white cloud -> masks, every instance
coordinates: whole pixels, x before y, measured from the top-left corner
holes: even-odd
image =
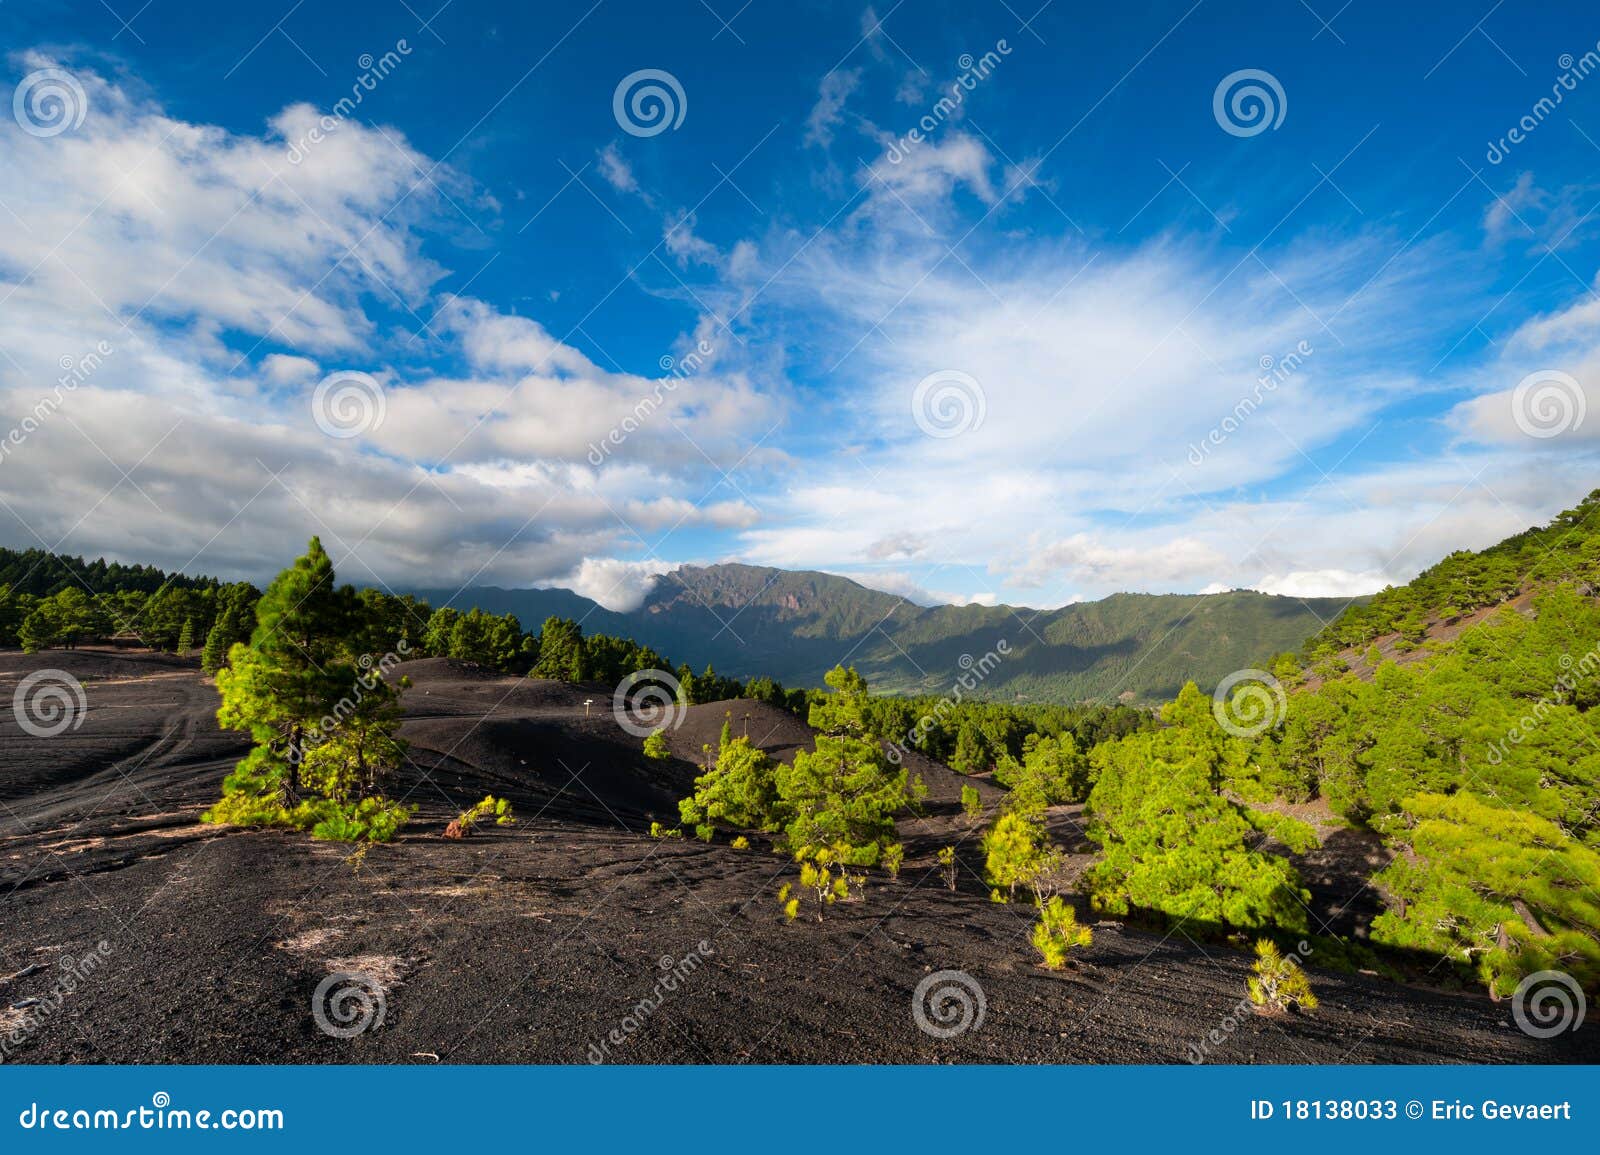
[[[993,204],[1000,198],[990,173],[996,162],[986,145],[974,135],[950,129],[939,139],[927,140],[879,158],[869,169],[866,179],[877,187],[874,196],[890,204],[906,201],[913,207],[944,203],[958,187],[964,187],[985,204]]]
[[[609,558],[585,558],[571,573],[560,579],[548,582],[549,586],[569,589],[596,602],[606,609],[616,612],[630,612],[641,605],[653,586],[657,576],[670,572],[676,568],[675,564],[657,561],[636,562]]]
[[[1331,569],[1315,571],[1298,571],[1282,575],[1270,575],[1261,579],[1251,587],[1264,593],[1302,598],[1353,597],[1377,592],[1394,581],[1375,571],[1355,573],[1346,570]]]
[[[860,70],[844,69],[827,73],[819,84],[818,99],[808,115],[805,143],[825,148],[832,143],[834,129],[842,122],[844,105],[859,83],[861,76]]]
[[[28,413],[62,371],[104,343],[110,350],[0,467],[0,541],[235,576],[268,576],[320,533],[347,581],[444,585],[461,581],[523,585],[596,572],[592,560],[638,551],[676,526],[753,527],[760,513],[735,493],[712,489],[717,473],[685,438],[731,467],[783,409],[739,372],[717,373],[708,363],[682,380],[607,370],[530,318],[507,315],[482,301],[435,292],[448,270],[422,254],[422,239],[449,211],[437,189],[488,219],[495,207],[460,174],[414,150],[400,133],[346,121],[290,164],[287,141],[302,139],[318,114],[308,106],[286,108],[259,137],[186,122],[80,68],[92,111],[78,131],[40,140],[0,117],[0,198],[15,217],[0,234],[0,405]],[[384,421],[354,440],[332,440],[313,421],[312,390],[328,368],[361,370],[383,385]]]
[[[1084,532],[1058,541],[1045,541],[1036,536],[1021,555],[1009,563],[1000,563],[1010,585],[1020,588],[1034,588],[1059,583],[1117,589],[1140,587],[1181,588],[1227,568],[1227,557],[1215,547],[1185,536],[1144,547],[1111,546]]]
[[[275,353],[263,358],[261,365],[262,374],[267,381],[276,386],[289,386],[300,385],[319,376],[320,370],[316,362],[308,358],[284,354]]]
[[[616,142],[609,142],[597,155],[597,166],[603,177],[612,187],[622,192],[636,192],[639,187],[630,165],[622,156]]]

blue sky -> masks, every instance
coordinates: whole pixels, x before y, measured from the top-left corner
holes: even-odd
[[[1600,353],[1595,275],[1600,225],[1600,17],[1580,5],[1308,3],[966,4],[575,3],[236,3],[226,13],[174,0],[0,5],[9,117],[0,117],[0,378],[11,437],[0,464],[0,541],[259,579],[320,532],[348,579],[389,584],[562,584],[621,607],[673,564],[727,560],[829,570],[927,602],[977,600],[1048,606],[1125,589],[1353,595],[1406,579],[1453,548],[1482,546],[1569,506],[1593,487]]]

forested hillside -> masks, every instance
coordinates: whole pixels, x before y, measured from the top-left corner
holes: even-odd
[[[867,676],[877,693],[944,693],[963,669],[962,658],[975,659],[1005,640],[1010,652],[973,693],[994,700],[1160,702],[1191,679],[1209,688],[1231,671],[1258,661],[1261,655],[1296,649],[1349,605],[1346,599],[1293,599],[1240,590],[1208,595],[1123,594],[1051,610],[981,605],[926,607],[834,575],[727,564],[705,567],[685,566],[658,578],[640,608],[627,613],[610,612],[567,590],[417,590],[424,600],[476,605],[532,623],[553,615],[581,619],[587,628],[631,637],[664,652],[687,654],[740,678],[766,675],[790,684],[819,686],[827,670],[845,658]]]
[[[1353,606],[1307,644],[1307,655],[1320,659],[1350,648],[1365,646],[1384,635],[1394,634],[1405,647],[1421,643],[1430,624],[1445,623],[1472,611],[1501,604],[1524,590],[1551,584],[1568,584],[1590,592],[1600,574],[1600,490],[1594,491],[1575,508],[1562,513],[1545,526],[1531,528],[1480,552],[1456,551],[1404,586],[1387,588],[1363,604]]]
[[[1600,495],[1592,495],[1579,507],[1479,554],[1456,553],[1409,585],[1387,591],[1313,640],[1314,670],[1286,661],[1207,711],[1190,690],[1164,712],[1167,727],[1103,745],[1093,753],[1099,775],[1088,807],[1106,858],[1092,876],[1093,896],[1110,910],[1136,907],[1236,924],[1314,931],[1288,861],[1250,847],[1252,826],[1292,849],[1307,836],[1277,815],[1282,803],[1321,803],[1347,823],[1379,833],[1395,857],[1369,880],[1385,906],[1371,927],[1371,944],[1423,960],[1433,977],[1459,970],[1502,996],[1535,971],[1559,970],[1591,989],[1600,981],[1600,743],[1593,710],[1600,701],[1600,607],[1593,596]],[[1401,662],[1363,657],[1346,670],[1348,650],[1390,635],[1425,644]],[[1499,602],[1508,604],[1448,636],[1439,626]]]

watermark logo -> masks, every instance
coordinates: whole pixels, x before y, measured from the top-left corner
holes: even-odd
[[[1497,165],[1503,162],[1516,147],[1525,141],[1565,101],[1567,94],[1574,92],[1581,81],[1600,69],[1600,43],[1576,59],[1571,53],[1562,53],[1556,62],[1561,71],[1550,87],[1550,96],[1541,96],[1519,120],[1497,141],[1489,141],[1485,156],[1490,164]]]
[[[60,1013],[67,998],[98,972],[113,952],[112,943],[101,939],[93,950],[81,956],[65,954],[59,958],[56,976],[50,991],[41,997],[21,999],[11,1003],[10,1010],[15,1016],[6,1023],[5,1033],[0,1036],[0,1059],[8,1057],[27,1040],[43,1029],[52,1017]],[[0,1002],[0,1021],[6,1018],[6,1005]],[[29,968],[22,973],[28,974],[37,968]]]
[[[920,381],[913,392],[911,410],[918,427],[929,436],[941,439],[954,438],[966,432],[980,428],[986,415],[986,395],[980,383],[968,373],[947,369],[930,374]]]
[[[1212,711],[1215,719],[1225,732],[1235,737],[1248,739],[1257,737],[1281,723],[1287,712],[1286,694],[1279,680],[1266,671],[1251,668],[1234,672],[1222,680],[1214,690]]]
[[[1513,419],[1520,430],[1531,438],[1548,439],[1579,428],[1586,415],[1586,395],[1580,383],[1571,375],[1558,370],[1548,369],[1536,371],[1523,378],[1513,391],[1512,404]]]
[[[109,343],[102,340],[80,358],[64,354],[58,362],[63,374],[58,378],[52,394],[40,397],[18,424],[0,436],[0,463],[13,454],[58,411],[62,408],[67,395],[74,392],[94,374],[114,351]]]
[[[331,1037],[347,1039],[382,1027],[386,1012],[386,998],[383,986],[372,976],[355,972],[336,972],[324,978],[315,989],[311,1002],[312,1016],[318,1028]]]
[[[975,91],[980,82],[988,79],[1012,50],[1005,38],[997,41],[994,49],[977,58],[969,53],[962,53],[957,62],[962,73],[949,85],[948,92],[940,98],[912,129],[889,144],[885,158],[893,165],[899,165],[918,146],[924,142],[963,106],[967,93]]]
[[[1000,666],[1002,660],[1012,652],[1009,639],[1001,638],[990,651],[975,659],[970,653],[963,653],[957,660],[963,673],[956,678],[948,692],[906,732],[904,743],[889,739],[886,753],[890,761],[896,765],[902,764],[908,749],[919,748],[928,732],[941,723]]]
[[[1254,1016],[1271,1013],[1267,1006],[1257,1006],[1250,996],[1241,1000],[1224,1015],[1220,1022],[1197,1042],[1189,1045],[1186,1058],[1192,1065],[1202,1065],[1217,1050],[1226,1044],[1241,1025]],[[1313,952],[1309,941],[1301,940],[1295,950],[1284,957],[1285,963],[1297,965]]]
[[[354,438],[377,429],[386,415],[386,401],[384,389],[371,375],[356,370],[340,370],[326,376],[316,387],[312,400],[312,413],[317,426],[327,436],[341,440]]]
[[[1241,69],[1226,76],[1218,83],[1213,95],[1213,114],[1220,128],[1231,135],[1243,138],[1253,137],[1270,129],[1275,130],[1284,122],[1287,106],[1286,94],[1279,80],[1271,73],[1258,69]]]
[[[641,398],[627,416],[598,442],[589,443],[587,459],[593,467],[600,468],[615,449],[620,448],[632,434],[640,430],[665,403],[665,395],[676,391],[681,381],[699,372],[706,365],[706,359],[714,355],[716,349],[709,341],[701,339],[691,351],[678,358],[666,353],[657,362],[665,376],[655,381],[650,395]]]
[[[912,1014],[918,1028],[936,1039],[950,1039],[981,1028],[986,1016],[986,998],[982,987],[974,977],[960,970],[942,970],[928,975],[919,982],[912,997]]]
[[[83,124],[88,108],[87,94],[81,84],[71,72],[57,68],[48,68],[29,73],[18,85],[13,96],[13,116],[25,133],[40,138],[51,138],[75,130]]]
[[[391,75],[413,51],[404,38],[397,41],[393,49],[376,58],[371,53],[362,53],[357,62],[361,72],[351,86],[350,95],[341,97],[334,105],[331,113],[322,115],[309,131],[291,143],[286,156],[291,165],[298,166],[309,154],[311,148],[325,140],[346,120],[350,118],[369,93],[375,92],[381,82]]]
[[[693,951],[679,959],[663,954],[658,963],[661,974],[650,993],[639,1000],[623,1017],[618,1026],[598,1042],[590,1045],[586,1057],[592,1065],[602,1064],[609,1058],[614,1047],[621,1047],[635,1034],[642,1029],[666,1001],[667,996],[677,991],[682,983],[700,969],[715,952],[709,940],[701,940]]]
[[[643,138],[653,137],[669,129],[676,130],[686,118],[687,102],[685,91],[675,76],[660,69],[642,69],[629,74],[618,83],[613,96],[613,112],[618,125],[630,135]]]
[[[1512,1017],[1519,1029],[1531,1037],[1541,1039],[1551,1038],[1563,1033],[1580,1029],[1586,1015],[1586,997],[1579,983],[1569,974],[1559,971],[1546,970],[1528,974],[1519,984],[1512,997]]]
[[[643,738],[661,729],[675,729],[682,723],[685,711],[682,701],[681,684],[673,674],[658,668],[630,673],[615,689],[611,711],[621,729],[636,737]]]
[[[54,668],[36,671],[22,678],[13,694],[13,714],[20,728],[34,737],[47,738],[81,727],[88,710],[86,693],[80,681],[68,672]]]
[[[1188,459],[1191,465],[1198,467],[1203,464],[1213,449],[1219,447],[1244,426],[1247,421],[1261,406],[1267,395],[1273,393],[1296,373],[1314,350],[1309,341],[1301,340],[1290,352],[1276,358],[1270,354],[1263,354],[1258,361],[1260,371],[1251,394],[1240,398],[1229,414],[1200,441],[1189,445]]]

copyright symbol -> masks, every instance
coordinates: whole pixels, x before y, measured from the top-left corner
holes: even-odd
[[[1422,1103],[1413,1099],[1407,1103],[1405,1109],[1407,1116],[1412,1119],[1419,1119],[1423,1116],[1424,1108]]]

